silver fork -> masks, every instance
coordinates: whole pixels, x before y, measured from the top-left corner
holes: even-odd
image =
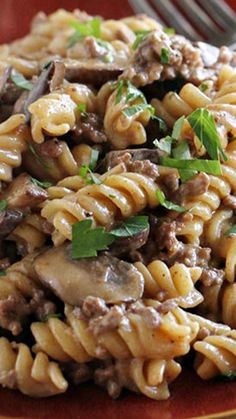
[[[152,0],[152,3],[147,0],[128,0],[135,13],[144,13],[157,20],[164,26],[174,27],[177,33],[181,34],[192,40],[206,40],[216,45],[229,45],[233,49],[236,45],[236,14],[224,0],[198,0],[198,4],[195,0],[176,0],[175,4],[170,0]],[[184,14],[180,12],[184,10]]]

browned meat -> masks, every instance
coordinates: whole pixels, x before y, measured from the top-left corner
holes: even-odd
[[[157,310],[152,307],[146,307],[139,303],[134,303],[129,307],[129,311],[136,314],[139,314],[143,319],[146,323],[148,327],[152,328],[156,328],[160,326],[161,322],[161,317]]]
[[[9,209],[15,208],[22,209],[33,208],[42,202],[47,199],[48,195],[46,191],[37,185],[33,183],[31,178],[27,173],[23,173],[16,177],[12,182],[2,194],[1,199],[7,200]]]
[[[204,193],[208,190],[209,185],[210,181],[209,176],[205,173],[201,172],[188,181],[182,184],[172,196],[172,198],[175,202],[183,204],[185,199],[191,197],[203,194]]]
[[[104,300],[103,299],[91,296],[89,296],[85,298],[85,299],[82,306],[82,312],[87,318],[94,317],[95,317],[106,314],[108,312],[108,308],[106,305]]]
[[[24,215],[23,211],[15,209],[7,209],[6,211],[0,212],[0,240],[1,240],[12,232],[16,227],[22,220],[24,216]]]
[[[86,36],[84,40],[84,45],[88,53],[88,56],[92,58],[104,58],[107,54],[107,48],[106,48],[101,44],[97,42],[96,38],[90,36]]]
[[[11,295],[6,299],[0,301],[0,326],[5,329],[10,331],[13,335],[17,335],[21,332],[22,328],[22,324],[26,316],[30,315],[30,308],[29,306],[23,297],[15,295]]]
[[[115,330],[119,325],[122,320],[124,313],[124,311],[122,307],[115,305],[104,315],[90,320],[89,325],[89,329],[92,333],[94,336],[98,336],[109,331]]]
[[[64,61],[66,69],[65,74],[65,78],[69,81],[95,85],[100,86],[110,80],[114,80],[121,74],[125,67],[114,63],[106,63],[97,59],[89,59],[84,62],[78,60],[66,59]]]
[[[105,365],[100,367],[95,370],[94,374],[94,378],[95,384],[106,388],[109,395],[111,397],[114,399],[118,398],[120,394],[122,389],[122,385],[118,376],[117,373],[115,366],[111,364],[106,365],[106,362]]]
[[[204,286],[207,287],[218,284],[222,284],[224,277],[224,271],[219,269],[215,269],[205,268],[202,272],[201,277],[200,279]]]
[[[236,211],[236,197],[232,195],[230,195],[226,196],[223,200],[223,205],[232,209],[235,211]]]
[[[170,257],[166,257],[165,255],[162,255],[162,260],[166,262],[170,266],[174,264],[175,262],[182,263],[189,267],[196,266],[204,267],[208,265],[210,258],[211,249],[206,247],[194,246],[195,245],[181,243],[179,247],[177,252]]]
[[[72,138],[77,141],[87,140],[97,144],[99,143],[103,143],[107,141],[107,138],[104,130],[102,118],[98,115],[94,113],[87,113],[83,116],[82,114],[80,121],[76,124],[76,128],[75,129],[72,133]]]
[[[67,379],[75,385],[78,385],[89,380],[93,377],[93,369],[92,365],[83,363],[79,364],[75,362],[65,362],[67,363],[62,363],[60,366]]]
[[[109,170],[115,166],[123,162],[128,165],[137,161],[153,163],[156,165],[158,164],[163,153],[157,149],[148,149],[142,148],[140,149],[131,149],[111,151],[107,153],[105,157],[98,168],[103,171],[103,172]],[[146,168],[149,163],[145,163]],[[153,167],[152,165],[148,167]]]
[[[110,252],[113,256],[120,257],[125,254],[130,255],[132,256],[133,252],[145,245],[148,239],[149,233],[149,228],[146,229],[131,237],[119,238],[112,244],[110,248]]]
[[[48,158],[48,157],[53,159],[57,158],[61,155],[62,151],[62,147],[60,141],[59,141],[55,138],[50,140],[49,140],[39,145],[38,144],[37,152],[38,152],[40,156]]]
[[[230,52],[225,46],[223,51],[204,43],[199,43],[193,44],[183,36],[178,35],[168,36],[161,30],[149,34],[139,46],[132,57],[130,65],[124,71],[120,77],[131,80],[137,86],[143,86],[151,83],[156,80],[160,80],[173,79],[180,76],[188,81],[198,84],[205,79],[214,79],[218,71],[218,64],[225,60],[229,63],[233,63],[235,59],[235,54]],[[161,56],[164,48],[168,56],[168,63],[163,63]]]
[[[87,297],[92,295],[95,297],[102,298],[107,304],[114,304],[122,302],[134,301],[141,297],[143,293],[144,282],[143,277],[135,267],[131,264],[118,259],[109,254],[101,254],[95,258],[89,258],[74,260],[71,259],[71,248],[67,244],[56,248],[52,248],[40,254],[34,261],[34,267],[38,275],[41,282],[52,290],[62,301],[75,306],[80,305]]]

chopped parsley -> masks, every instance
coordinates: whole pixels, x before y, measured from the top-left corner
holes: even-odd
[[[149,228],[148,217],[149,216],[133,216],[127,220],[123,222],[122,222],[120,226],[114,230],[110,231],[111,234],[117,237],[130,237],[135,235],[148,228]]]
[[[89,169],[92,171],[94,171],[97,165],[99,155],[99,151],[95,149],[92,149],[90,157]]]
[[[33,85],[30,81],[25,78],[22,74],[18,73],[14,72],[16,73],[12,73],[10,77],[11,79],[17,87],[19,87],[25,90],[29,90],[30,91],[32,89]]]
[[[174,28],[172,27],[165,27],[163,30],[166,34],[171,35],[175,34],[176,33]]]
[[[169,156],[171,153],[171,151],[173,139],[171,136],[166,136],[166,137],[159,140],[157,139],[154,140],[153,143],[158,149],[168,154]]]
[[[185,120],[185,116],[181,116],[175,123],[173,127],[172,134],[171,133],[172,138],[174,138],[176,140],[180,139],[181,133],[182,128]]]
[[[31,182],[36,185],[44,189],[46,189],[52,186],[52,182],[48,181],[41,181],[32,177],[31,178]]]
[[[37,151],[32,143],[28,143],[28,146],[29,150],[31,153],[35,158],[39,164],[47,170],[50,169],[50,166],[42,157]]]
[[[116,238],[125,237],[131,237],[135,235],[148,228],[149,228],[148,220],[148,216],[134,216],[124,221],[115,229],[109,232],[106,231],[104,227],[100,227],[92,228],[92,220],[88,219],[80,221],[72,226],[72,258],[75,259],[87,257],[92,257],[97,256],[97,252],[99,251],[108,249],[108,246],[114,242]]]
[[[75,29],[75,33],[69,38],[67,47],[69,48],[73,46],[80,40],[87,36],[93,36],[96,38],[100,38],[101,32],[101,19],[95,17],[95,18],[88,21],[89,22],[83,23],[78,21],[74,21],[70,22],[70,26],[74,28]]]
[[[217,175],[222,175],[220,163],[218,160],[194,159],[183,159],[183,160],[167,157],[161,157],[161,163],[163,166],[187,170],[195,170],[199,172],[204,172],[210,174]]]
[[[0,212],[1,212],[5,211],[8,205],[8,204],[7,200],[0,200]]]
[[[236,225],[234,225],[225,232],[225,236],[227,236],[231,235],[236,234]]]
[[[0,271],[0,278],[2,276],[6,276],[6,271]]]
[[[139,98],[143,100],[144,101],[146,101],[145,97],[142,92],[135,87],[130,81],[123,80],[119,80],[117,83],[113,83],[116,90],[116,93],[115,104],[121,103],[123,93],[124,91],[126,95],[125,98],[125,102],[127,103],[134,100]]]
[[[49,314],[44,317],[43,316],[42,322],[47,322],[49,319],[54,318],[63,318],[63,315],[60,313],[49,313]]]
[[[168,49],[163,47],[161,50],[161,53],[160,60],[162,64],[168,64],[169,62],[169,51]]]
[[[135,34],[136,34],[136,38],[133,44],[132,45],[132,49],[135,50],[137,49],[140,44],[151,31],[149,30],[139,30],[141,31],[136,31]]]
[[[214,160],[218,160],[220,155],[224,160],[227,160],[227,157],[224,152],[221,145],[219,135],[218,135],[214,119],[212,114],[208,110],[203,108],[199,108],[190,114],[187,118],[188,121],[193,130],[205,148],[210,157]]]
[[[94,174],[88,165],[83,165],[80,167],[79,174],[84,180],[85,180],[87,184],[94,184],[98,185],[102,183],[100,179]]]
[[[179,212],[185,212],[186,210],[185,208],[172,202],[167,200],[164,193],[159,189],[157,189],[156,192],[157,199],[159,200],[160,205],[161,205],[166,208],[170,210],[173,210]]]
[[[201,83],[199,86],[199,88],[203,93],[208,89],[209,85],[208,87],[207,83],[203,83],[205,82]]]

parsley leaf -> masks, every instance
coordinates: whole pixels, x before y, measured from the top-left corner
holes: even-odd
[[[178,140],[180,137],[182,128],[184,123],[185,117],[186,116],[181,116],[175,123],[173,127],[172,134],[171,133],[172,138],[175,138],[173,139]]]
[[[96,40],[96,41],[98,45],[106,49],[107,50],[107,54],[104,57],[104,61],[107,62],[112,62],[113,60],[113,58],[114,50],[112,46],[109,42],[99,39]]]
[[[10,77],[12,81],[13,81],[15,85],[23,89],[31,91],[30,90],[32,89],[33,85],[30,81],[25,78],[22,74],[18,73],[12,73]]]
[[[8,205],[8,204],[7,200],[0,200],[0,212],[1,212],[5,211]]]
[[[32,177],[31,178],[31,182],[36,185],[44,189],[46,189],[52,186],[52,182],[48,181],[41,181],[36,179]]]
[[[149,226],[148,220],[148,216],[133,216],[127,220],[123,221],[119,227],[109,232],[114,236],[119,237],[130,237],[135,235],[148,228]]]
[[[6,272],[4,271],[0,271],[0,278],[2,276],[6,276]]]
[[[196,159],[184,160],[166,157],[161,157],[161,163],[163,166],[176,168],[178,169],[195,170],[199,172],[204,172],[209,174],[220,175],[222,174],[221,169],[220,162],[217,160]]]
[[[180,142],[179,143],[176,147],[172,149],[172,154],[175,159],[186,160],[191,159],[191,155],[188,142],[185,140],[184,140]],[[179,169],[179,174],[182,181],[185,182],[190,179],[195,175],[197,174],[197,170],[193,170]]]
[[[122,99],[123,89],[126,89],[126,97],[125,99],[126,103],[127,103],[138,98],[142,98],[145,103],[146,101],[145,97],[142,92],[135,87],[131,82],[124,80],[119,80],[118,82],[114,84],[115,87],[117,91],[115,100],[115,104],[116,104],[120,103]]]
[[[171,35],[171,34],[175,34],[175,29],[172,27],[165,27],[163,30],[165,33]]]
[[[166,137],[159,140],[157,139],[154,140],[153,143],[157,148],[166,153],[169,155],[171,154],[171,150],[173,139],[171,136],[166,136]]]
[[[224,152],[222,148],[218,134],[216,128],[215,122],[213,116],[207,109],[200,108],[197,109],[188,116],[187,119],[193,130],[206,149],[210,157],[214,160],[218,160],[220,154],[224,160],[227,160],[227,157]]]
[[[84,180],[85,180],[87,184],[96,184],[98,185],[102,183],[100,179],[96,177],[88,165],[83,165],[80,167],[79,174]]]
[[[87,36],[94,36],[95,38],[99,38],[101,34],[101,19],[97,18],[94,18],[85,23],[80,22],[78,21],[74,21],[70,22],[70,26],[74,28],[75,29],[75,33],[69,38],[67,47],[69,48],[73,46],[80,40]]]
[[[50,169],[50,164],[49,166],[37,151],[34,146],[33,144],[29,143],[28,142],[28,146],[29,150],[31,153],[35,158],[38,162],[38,163],[44,167],[45,170]]]
[[[93,171],[93,169],[94,171],[97,165],[99,155],[99,151],[96,149],[92,149],[90,157],[89,169]]]
[[[63,318],[63,315],[60,313],[49,313],[49,314],[44,317],[43,316],[42,322],[46,322],[51,318]]]
[[[168,64],[169,62],[169,52],[167,48],[163,48],[162,47],[161,52],[160,60],[162,64]]]
[[[128,117],[131,117],[136,114],[144,111],[147,110],[151,113],[151,117],[154,116],[155,110],[156,109],[152,106],[146,103],[141,103],[143,104],[139,104],[131,106],[123,110],[122,111],[123,114]]]
[[[199,86],[199,89],[204,93],[208,88],[209,87],[208,84],[203,82],[203,84],[202,82]]]
[[[231,235],[236,234],[236,225],[234,225],[225,232],[225,236],[227,236]]]
[[[220,376],[223,380],[228,381],[232,381],[236,379],[236,371],[233,372],[232,370],[231,372],[225,373],[220,374],[219,378]]]
[[[77,106],[79,111],[82,113],[85,113],[86,111],[86,104],[84,103],[79,103]]]
[[[170,210],[173,210],[179,212],[185,212],[186,210],[185,208],[176,204],[172,202],[167,200],[164,193],[159,189],[157,189],[156,192],[157,199],[159,200],[160,205],[161,205],[166,208]]]
[[[138,49],[137,48],[144,39],[151,31],[149,30],[139,30],[141,31],[136,31],[135,34],[136,34],[136,38],[132,46],[133,51],[134,50]]]
[[[97,256],[97,251],[102,250],[106,250],[110,244],[112,244],[114,240],[114,237],[104,229],[104,227],[91,228],[92,224],[92,220],[90,219],[80,221],[72,226],[72,258],[75,259],[80,258]]]

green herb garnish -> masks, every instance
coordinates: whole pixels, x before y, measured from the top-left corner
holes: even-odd
[[[219,135],[218,135],[215,123],[213,116],[207,109],[199,108],[190,114],[187,118],[188,121],[193,130],[206,149],[210,157],[214,160],[219,159],[219,154],[225,160],[227,160],[227,157],[224,152],[221,145]]]
[[[167,157],[161,157],[161,163],[163,166],[187,170],[195,170],[199,172],[204,172],[210,174],[217,175],[222,175],[220,163],[218,160],[194,159],[187,160],[183,160]]]
[[[199,89],[204,93],[208,88],[209,86],[205,83],[204,82],[199,85]]]
[[[101,32],[101,19],[97,18],[94,18],[85,23],[82,23],[78,21],[74,21],[70,22],[70,26],[74,28],[75,32],[69,39],[67,47],[69,48],[73,46],[80,40],[87,36],[93,36],[96,38],[100,38]]]
[[[128,117],[131,117],[136,114],[144,111],[147,110],[150,112],[151,116],[154,116],[155,110],[155,108],[149,104],[145,103],[141,103],[141,104],[134,105],[127,108],[123,110],[122,111],[123,114]]]
[[[90,157],[89,169],[93,171],[94,171],[97,165],[99,155],[99,151],[95,149],[92,149]]]
[[[236,234],[236,225],[234,225],[226,231],[224,235],[227,236],[231,235]]]
[[[184,140],[180,142],[179,143],[176,147],[172,149],[172,152],[173,158],[183,160],[189,160],[191,159],[191,155],[188,142],[185,140]],[[179,174],[182,181],[185,182],[190,179],[197,174],[197,171],[193,170],[179,169]]]
[[[96,41],[98,45],[106,49],[107,50],[107,54],[104,57],[104,61],[108,63],[113,61],[113,56],[114,50],[112,46],[109,42],[99,39],[96,40]]]
[[[8,205],[8,204],[7,200],[0,200],[0,212],[1,212],[5,211]]]
[[[149,226],[148,220],[148,216],[134,216],[123,222],[121,224],[119,227],[109,232],[114,236],[119,237],[130,237],[135,235],[148,228]]]
[[[91,228],[92,226],[92,222],[91,218],[86,220],[83,220],[77,223],[72,226],[72,258],[74,259],[88,257],[92,257],[97,256],[97,251],[106,250],[110,244],[114,241],[114,237],[104,229],[104,227]]]
[[[117,90],[116,94],[115,103],[116,104],[120,103],[122,99],[123,89],[125,89],[126,96],[125,98],[125,102],[127,103],[131,101],[139,98],[146,102],[146,101],[145,97],[142,92],[135,87],[131,82],[124,80],[119,80],[118,82],[114,84],[116,90]]]
[[[63,315],[60,313],[49,313],[49,314],[44,317],[43,316],[42,322],[46,322],[51,318],[63,318]]]
[[[169,50],[167,48],[163,48],[162,47],[161,52],[160,60],[162,64],[168,64],[169,62]]]
[[[31,91],[30,90],[32,89],[33,85],[30,81],[25,78],[22,74],[18,73],[12,73],[10,77],[12,81],[13,81],[15,85],[23,89]]]
[[[6,276],[6,271],[0,271],[0,278],[2,276]]]
[[[186,210],[185,208],[176,204],[172,202],[167,200],[164,193],[159,189],[157,189],[156,192],[157,199],[159,200],[160,205],[161,205],[166,208],[170,210],[173,210],[179,212],[185,212]]]
[[[181,116],[175,123],[173,127],[172,134],[171,133],[172,138],[174,138],[176,140],[180,139],[181,133],[182,128],[184,123],[185,117],[186,116]]]
[[[173,139],[171,136],[166,136],[166,137],[159,140],[157,139],[154,140],[153,143],[157,148],[166,153],[169,155],[171,154],[171,151]]]
[[[133,44],[132,45],[132,49],[134,50],[138,49],[137,48],[144,39],[151,31],[149,30],[139,30],[141,31],[136,31],[135,34],[136,34],[136,38]]]
[[[163,30],[165,33],[171,35],[176,33],[174,28],[170,27],[165,27]]]
[[[44,189],[46,189],[52,186],[53,185],[52,182],[48,181],[41,181],[36,179],[32,177],[31,178],[31,182],[36,185]]]
[[[86,104],[84,103],[79,103],[77,106],[79,111],[82,113],[85,113],[86,111]]]
[[[97,178],[88,165],[82,165],[79,170],[79,175],[85,180],[87,184],[96,184],[98,185],[102,183],[100,179],[98,178]]]
[[[101,250],[105,250],[114,242],[116,238],[125,237],[131,237],[141,232],[149,227],[148,220],[148,216],[135,216],[124,221],[115,229],[109,232],[108,232],[102,227],[92,228],[92,220],[90,219],[84,220],[77,223],[72,226],[72,258],[74,259],[97,256],[97,252]]]
[[[46,170],[50,169],[50,165],[47,163],[45,161],[37,151],[33,145],[34,144],[28,143],[28,146],[29,150],[41,166],[43,166]]]
[[[236,372],[230,372],[228,373],[223,373],[218,376],[220,378],[221,378],[226,381],[234,381],[236,378]]]

